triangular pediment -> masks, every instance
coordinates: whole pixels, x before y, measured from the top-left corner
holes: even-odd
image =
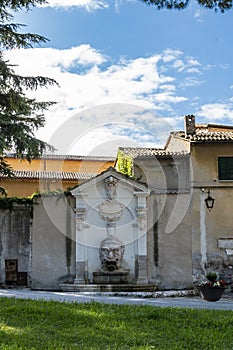
[[[127,176],[117,171],[112,167],[111,167],[106,170],[95,177],[77,186],[70,191],[73,196],[75,196],[83,192],[91,187],[96,185],[102,182],[107,178],[111,176],[117,179],[120,183],[133,191],[142,192],[148,192],[148,186],[135,180],[130,178]]]

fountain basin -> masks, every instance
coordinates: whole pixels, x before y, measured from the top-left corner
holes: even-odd
[[[115,271],[108,272],[110,271],[99,271],[93,272],[93,280],[94,284],[125,284],[129,283],[129,271],[119,271],[115,270]]]

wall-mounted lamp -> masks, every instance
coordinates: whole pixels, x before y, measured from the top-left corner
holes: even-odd
[[[211,209],[212,209],[214,205],[215,199],[210,196],[210,191],[209,189],[207,193],[208,195],[206,199],[205,198],[205,203],[208,210],[211,211]]]

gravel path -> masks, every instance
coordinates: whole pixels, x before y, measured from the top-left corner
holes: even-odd
[[[0,289],[0,297],[16,298],[21,299],[44,300],[48,301],[51,300],[62,302],[71,302],[82,303],[95,301],[96,302],[114,304],[129,304],[140,305],[145,304],[157,307],[178,307],[208,309],[225,310],[229,310],[233,311],[233,293],[225,293],[221,300],[217,302],[206,302],[196,296],[188,297],[189,296],[171,297],[148,297],[148,295],[141,293],[120,294],[112,293],[98,293],[84,292],[82,293],[76,292],[34,291],[28,288],[22,289]]]

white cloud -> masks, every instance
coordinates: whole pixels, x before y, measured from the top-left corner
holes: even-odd
[[[156,135],[158,127],[158,119],[155,115],[155,110],[167,114],[172,112],[173,106],[185,101],[187,97],[179,93],[177,77],[179,73],[178,64],[176,71],[173,65],[178,56],[181,61],[187,62],[186,58],[182,56],[182,52],[169,50],[146,58],[140,57],[136,59],[127,60],[119,59],[114,65],[109,58],[93,48],[89,45],[81,45],[65,50],[46,48],[24,49],[8,51],[4,54],[12,64],[16,64],[15,70],[21,75],[46,76],[56,79],[61,87],[51,87],[47,89],[39,89],[35,92],[27,91],[28,95],[42,101],[49,100],[58,102],[46,114],[47,126],[39,131],[39,136],[47,141],[52,140],[64,153],[69,149],[74,149],[77,141],[80,146],[80,137],[98,126],[98,133],[101,137],[93,137],[95,130],[86,136],[83,148],[88,152],[91,145],[98,143],[99,139],[106,140],[106,131],[102,131],[105,123],[130,123],[131,136],[127,138],[118,133],[117,138],[113,127],[107,130],[109,135],[120,144],[124,141],[128,146],[130,138],[134,143],[132,130],[139,127],[150,131],[152,135]],[[146,141],[145,133],[138,131],[142,134],[141,141],[148,145],[152,143],[152,136]],[[167,69],[166,74],[160,72],[163,64]],[[168,130],[171,123],[167,121],[166,134],[168,136]],[[71,138],[60,136],[74,133]],[[86,109],[89,113],[83,113]],[[145,114],[145,110],[151,111]],[[85,143],[88,138],[89,142]]]
[[[25,49],[8,51],[5,55],[10,62],[19,66],[15,68],[19,74],[26,75],[42,75],[54,78],[58,81],[60,88],[54,87],[47,90],[39,90],[35,93],[31,92],[31,95],[43,100],[50,99],[58,101],[60,106],[65,109],[73,109],[77,111],[86,108],[91,107],[97,104],[112,103],[131,103],[138,104],[147,108],[159,108],[154,104],[160,102],[167,101],[167,103],[176,103],[185,99],[181,96],[175,96],[175,83],[172,88],[170,83],[175,81],[174,77],[168,75],[160,74],[158,67],[159,61],[163,59],[163,55],[156,55],[146,58],[140,58],[132,60],[122,60],[112,65],[108,62],[106,57],[88,45],[83,45],[65,50],[61,50],[49,48]],[[161,85],[164,93],[158,91]],[[101,67],[101,63],[105,63],[106,67]]]
[[[44,4],[41,6],[46,7],[57,7],[57,8],[61,7],[65,8],[74,7],[80,7],[84,8],[88,11],[92,11],[100,9],[104,9],[109,7],[107,1],[97,0],[47,0],[47,4]]]
[[[223,119],[225,124],[226,121],[233,123],[233,105],[229,99],[229,103],[220,103],[206,104],[202,106],[201,106],[200,110],[196,113],[196,115],[202,117],[208,121],[213,122],[213,120],[217,122],[223,123]]]
[[[164,55],[163,56],[164,62],[170,62],[175,60],[183,54],[182,51],[169,49],[165,49],[164,51]]]
[[[200,70],[196,68],[192,67],[194,68],[189,68],[187,69],[187,73],[194,74],[200,74]]]
[[[200,63],[195,59],[191,57],[188,57],[187,62],[189,66],[200,66]]]
[[[194,14],[194,18],[198,21],[196,22],[203,23],[204,22],[203,17],[203,13],[199,10],[197,10]]]
[[[185,77],[184,81],[180,83],[180,87],[185,88],[194,86],[198,86],[204,83],[204,81],[197,78],[198,77],[189,76],[187,77]]]
[[[96,50],[90,47],[90,45],[80,45],[80,46],[62,50],[50,48],[46,48],[40,49],[41,48],[23,49],[17,50],[17,49],[5,52],[5,56],[10,59],[11,63],[19,65],[17,69],[22,74],[32,75],[37,74],[45,74],[44,71],[45,69],[49,71],[57,73],[57,70],[65,69],[66,70],[75,66],[82,65],[86,66],[95,65],[99,65],[105,62],[105,57],[100,53]]]
[[[167,72],[169,68],[170,69],[173,68],[176,72],[187,74],[187,73],[196,75],[200,75],[201,74],[201,70],[202,68],[200,62],[196,59],[192,57],[188,56],[184,56],[182,52],[178,50],[165,49],[163,53],[163,60],[165,64],[161,66],[160,71],[163,72]]]

